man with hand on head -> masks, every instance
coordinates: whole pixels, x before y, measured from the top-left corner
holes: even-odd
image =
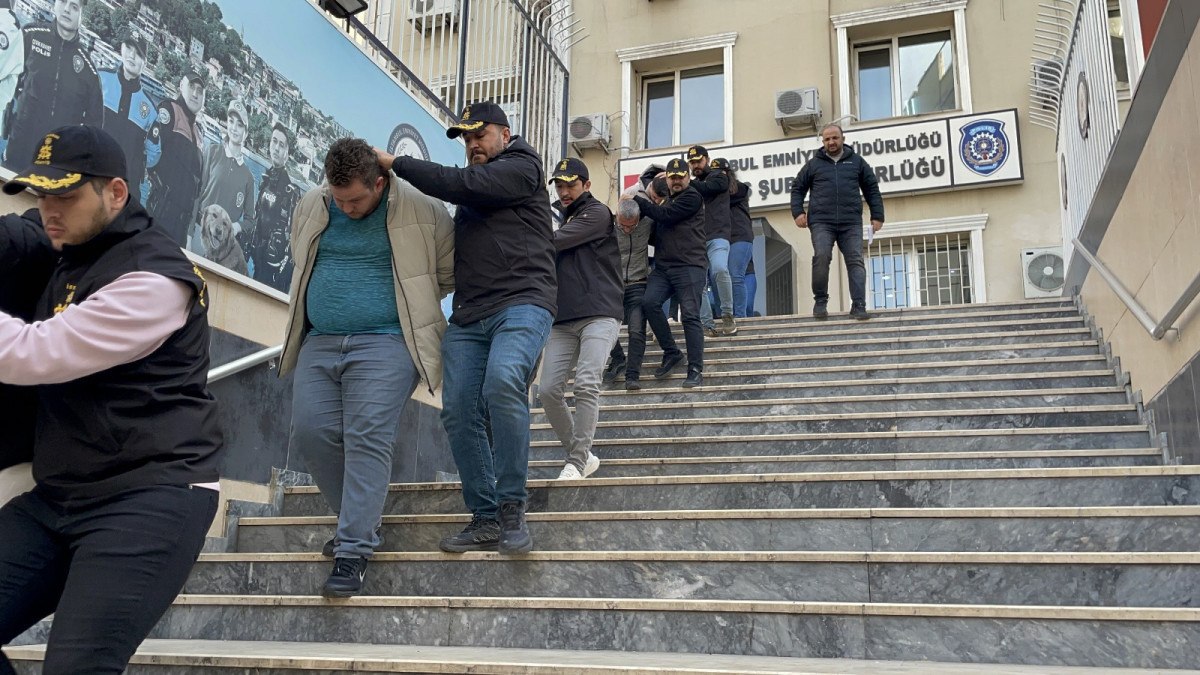
[[[504,555],[527,553],[534,546],[525,520],[529,442],[529,389],[556,310],[555,247],[541,158],[530,145],[510,132],[508,119],[501,107],[487,100],[464,108],[460,121],[446,131],[450,138],[464,137],[468,166],[461,168],[375,150],[381,164],[428,196],[458,205],[455,216],[454,294],[453,313],[443,341],[444,375],[442,419],[459,473],[465,502],[473,521],[460,533],[443,538],[439,547],[450,552],[496,549]]]
[[[38,220],[59,258],[34,313],[34,323],[0,312],[0,383],[37,386],[38,399],[32,468],[37,487],[0,508],[0,644],[5,644],[48,615],[54,613],[43,669],[46,674],[121,673],[135,650],[179,593],[202,547],[218,503],[218,470],[223,445],[214,401],[207,389],[210,332],[207,320],[207,288],[198,270],[130,195],[123,152],[116,140],[96,126],[73,125],[57,128],[38,140],[29,164],[3,187],[7,194],[28,190],[38,197]],[[14,671],[0,654],[0,674]]]
[[[600,460],[591,450],[598,418],[600,389],[605,359],[616,340],[623,311],[623,286],[619,272],[620,256],[611,210],[591,195],[588,169],[579,159],[569,158],[558,162],[551,179],[560,200],[552,206],[562,215],[563,225],[553,233],[557,252],[557,314],[545,351],[539,394],[548,421],[567,452],[565,464],[558,479],[588,478],[599,466]],[[575,411],[573,415],[565,400],[567,381],[574,370],[573,390]]]

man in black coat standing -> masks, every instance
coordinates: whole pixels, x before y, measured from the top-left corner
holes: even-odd
[[[813,317],[820,320],[828,318],[828,282],[833,246],[836,242],[848,268],[851,303],[850,317],[860,320],[870,319],[865,303],[865,268],[863,254],[862,199],[866,199],[870,211],[871,227],[876,231],[882,228],[884,219],[883,203],[876,176],[871,166],[849,147],[845,146],[842,128],[835,124],[829,124],[821,129],[822,148],[800,169],[791,191],[791,211],[798,227],[809,228],[814,249],[812,283],[815,303]],[[807,214],[803,206],[807,195],[809,202]]]

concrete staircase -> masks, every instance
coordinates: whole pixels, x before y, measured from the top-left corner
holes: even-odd
[[[315,595],[331,565],[317,553],[335,527],[314,487],[288,488],[279,517],[242,518],[235,553],[204,554],[179,599],[136,658],[130,673],[254,672],[691,673],[1067,673],[1061,666],[1188,668],[1200,662],[1200,467],[1164,464],[1164,454],[1136,395],[1086,318],[1068,299],[881,312],[869,323],[784,316],[745,320],[738,336],[707,341],[705,387],[685,392],[679,374],[658,382],[646,376],[641,392],[605,391],[596,450],[604,462],[595,477],[554,482],[563,454],[539,410],[532,421],[530,525],[537,549],[521,558],[437,553],[436,540],[466,523],[457,483],[397,484],[390,491],[384,523],[385,550],[370,564],[366,596],[330,602]],[[8,649],[28,673],[37,670],[39,646]],[[651,349],[644,370],[651,371],[662,353]]]

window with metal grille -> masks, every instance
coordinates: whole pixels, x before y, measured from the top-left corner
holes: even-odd
[[[973,303],[975,295],[972,285],[970,236],[967,232],[935,235],[879,239],[869,246],[866,260],[868,297],[872,308],[879,309]]]

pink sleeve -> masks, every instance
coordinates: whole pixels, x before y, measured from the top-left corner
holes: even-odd
[[[120,277],[96,292],[81,303],[68,305],[62,312],[47,320],[28,324],[19,318],[0,312],[0,382],[21,385],[49,384],[65,382],[143,358],[159,348],[171,334],[183,326],[187,318],[193,291],[186,283],[148,272],[133,272]]]

